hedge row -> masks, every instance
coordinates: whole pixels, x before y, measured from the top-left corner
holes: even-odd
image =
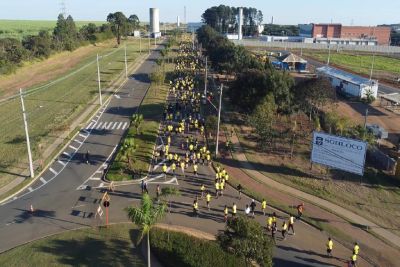
[[[238,258],[222,249],[217,242],[200,239],[181,233],[156,228],[152,228],[150,235],[150,242],[152,251],[163,266],[168,267],[184,266],[193,267],[203,267],[230,266],[234,267],[236,266],[240,267],[245,266],[245,262],[243,258]]]

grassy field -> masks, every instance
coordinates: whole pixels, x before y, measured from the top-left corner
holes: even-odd
[[[129,266],[142,267],[146,266],[138,248],[135,247],[136,233],[133,225],[129,224],[112,225],[108,228],[89,228],[73,231],[66,232],[29,243],[0,254],[0,266],[16,267],[25,266]]]
[[[330,60],[331,65],[334,65],[351,71],[352,72],[364,75],[369,77],[372,64],[373,58],[372,54],[359,53],[355,52],[342,52],[344,51],[338,53],[334,50],[332,50]],[[394,79],[400,77],[400,58],[396,58],[382,55],[376,55],[374,61],[374,69],[373,78],[378,79],[383,79],[389,82],[393,82]],[[322,62],[326,62],[328,57],[328,51],[309,51],[303,51],[303,55],[312,58],[314,58]]]
[[[129,130],[128,136],[133,136],[138,147],[134,155],[134,160],[133,167],[136,173],[147,173],[152,156],[155,142],[158,135],[158,130],[165,104],[165,100],[168,92],[168,86],[165,84],[161,86],[152,84],[138,112],[143,115],[144,120],[140,128],[140,133],[136,135],[136,129],[132,126]],[[107,180],[118,181],[128,180],[133,178],[131,175],[121,172],[125,167],[126,163],[115,160],[112,165],[107,175]],[[173,70],[174,64],[166,64],[166,72]]]
[[[14,38],[21,39],[25,36],[30,35],[34,35],[38,34],[38,32],[43,30],[48,31],[52,31],[56,24],[56,20],[52,21],[32,20],[0,20],[0,38]],[[106,22],[96,21],[75,21],[77,27],[79,28],[89,23],[93,23],[97,25],[101,25]]]
[[[91,105],[97,105],[97,102],[92,102],[98,97],[97,78],[97,69],[94,55],[90,57],[82,57],[81,61],[64,75],[35,88],[28,89],[25,99],[33,158],[40,163],[46,160],[43,154],[44,150],[58,138],[61,132],[68,130],[72,121]],[[23,170],[27,169],[26,148],[19,97],[5,102],[0,102],[0,143],[0,186],[4,186]],[[116,48],[111,45],[101,51],[102,58],[100,60],[101,78],[104,98],[119,85],[111,83],[118,77],[124,74],[124,47]],[[137,40],[127,41],[127,52],[128,64],[133,64],[139,54],[139,44]],[[55,63],[52,67],[56,70],[59,66]]]

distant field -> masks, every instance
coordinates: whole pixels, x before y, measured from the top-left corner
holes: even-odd
[[[330,63],[337,66],[365,76],[369,76],[372,64],[373,58],[372,54],[342,52],[338,53],[335,51],[331,52]],[[373,78],[389,82],[393,82],[395,78],[400,77],[400,59],[398,58],[380,55],[376,55],[374,62],[374,71]],[[303,51],[303,55],[309,57],[314,58],[322,62],[326,62],[328,57],[327,51]]]
[[[52,21],[28,20],[0,20],[0,38],[11,38],[9,37],[20,39],[27,35],[33,35],[38,34],[39,31],[43,30],[52,31],[56,24],[56,20]],[[98,26],[106,22],[99,21],[75,21],[78,28],[89,23],[94,23]]]

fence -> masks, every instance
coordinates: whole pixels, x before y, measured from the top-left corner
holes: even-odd
[[[291,42],[269,42],[258,40],[249,40],[244,39],[240,40],[232,40],[235,44],[249,47],[278,48],[283,48],[284,50],[291,49],[305,49],[326,50],[330,49],[328,44],[311,43]],[[391,54],[400,53],[400,47],[394,46],[372,46],[350,45],[344,45],[338,44],[340,45],[329,45],[332,50],[356,51],[369,52],[384,53]]]

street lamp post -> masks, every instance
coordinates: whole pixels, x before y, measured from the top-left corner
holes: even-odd
[[[99,56],[97,53],[97,66],[98,82],[99,96],[99,100],[101,107],[103,103],[102,100],[101,85],[100,74],[99,59]]]
[[[30,143],[28,128],[27,120],[26,116],[26,112],[23,97],[23,93],[21,88],[20,91],[20,95],[22,110],[24,125],[26,137],[27,146],[29,163],[30,173],[31,178],[35,177],[34,176],[33,162],[32,157]]]
[[[219,156],[218,155],[219,138],[220,126],[220,121],[222,105],[222,97],[223,89],[223,85],[221,82],[220,95],[219,105],[218,114],[218,124],[217,129],[216,146],[215,157]]]
[[[204,86],[204,97],[207,97],[207,83],[208,79],[207,81],[208,71],[208,64],[207,57],[205,57],[205,71]]]

